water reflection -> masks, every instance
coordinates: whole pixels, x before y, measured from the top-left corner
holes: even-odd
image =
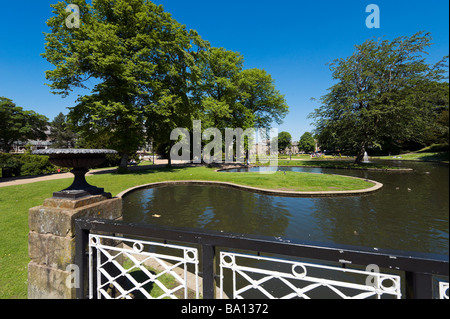
[[[229,188],[206,186],[172,186],[136,191],[124,197],[124,220],[130,222],[142,222],[172,226],[200,228],[230,232],[286,237],[313,241],[435,253],[448,255],[449,211],[449,165],[409,162],[405,165],[414,169],[413,173],[393,173],[370,171],[285,167],[279,169],[286,170],[347,175],[371,179],[383,183],[384,187],[381,191],[368,195],[353,197],[321,198],[291,198],[262,195]],[[396,163],[404,166],[406,163]]]
[[[142,222],[180,227],[200,228],[247,234],[249,233],[270,236],[274,234],[283,234],[288,226],[291,215],[289,208],[281,198],[261,195],[229,188],[210,186],[166,186],[134,192],[124,198],[124,222]]]

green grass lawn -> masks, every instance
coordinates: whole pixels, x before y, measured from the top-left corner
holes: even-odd
[[[329,191],[365,189],[374,185],[363,180],[347,177],[331,175],[288,172],[284,174],[280,172],[268,175],[253,173],[220,173],[205,167],[195,167],[193,168],[180,168],[144,170],[122,175],[117,174],[100,172],[96,175],[87,177],[88,182],[99,187],[105,187],[106,192],[111,192],[113,196],[131,187],[155,182],[181,180],[198,180],[225,181],[254,187],[285,190],[304,191]],[[42,205],[44,199],[52,197],[52,193],[68,187],[73,179],[62,179],[0,188],[0,299],[11,298],[27,298],[27,266],[29,261],[28,254],[28,212],[29,208]]]
[[[449,163],[449,148],[448,144],[434,144],[417,151],[398,155],[373,157],[379,159],[390,160],[413,161],[419,161],[440,162],[444,162]]]
[[[389,156],[384,156],[376,157],[380,159],[395,160],[399,160],[406,161],[410,160],[419,161],[428,161],[445,162],[449,162],[449,152],[412,152],[414,153],[409,153],[405,154]]]
[[[388,170],[392,170],[401,169],[400,167],[396,167],[378,163],[367,163],[355,164],[353,159],[346,160],[338,159],[328,160],[330,159],[313,159],[309,160],[278,160],[278,166],[291,166],[314,167],[326,168],[347,169],[367,169]]]

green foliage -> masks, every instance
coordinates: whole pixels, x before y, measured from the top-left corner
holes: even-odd
[[[255,69],[243,70],[239,75],[239,92],[241,92],[240,100],[244,107],[254,116],[255,126],[262,128],[271,128],[272,123],[282,124],[284,118],[288,113],[289,108],[286,103],[285,98],[275,87],[274,81],[271,76],[265,70]]]
[[[5,154],[0,153],[0,167],[6,167],[11,169],[13,176],[32,176],[49,174],[58,172],[58,168],[61,171],[66,171],[68,170],[57,167],[49,162],[48,156],[43,156],[23,154]]]
[[[0,168],[9,168],[14,176],[18,176],[20,175],[21,167],[24,163],[20,160],[20,156],[10,154],[0,153]]]
[[[288,107],[284,97],[275,87],[274,80],[265,70],[251,69],[244,70],[244,58],[240,53],[213,47],[208,50],[205,58],[201,63],[202,79],[198,84],[196,94],[200,101],[203,114],[202,122],[205,122],[205,127],[215,127],[220,129],[228,127],[245,129],[251,127],[270,128],[273,123],[281,124],[283,119],[288,114]]]
[[[290,133],[286,132],[280,132],[278,135],[278,148],[279,152],[284,152],[286,149],[287,148],[291,146],[292,140]]]
[[[76,140],[76,134],[72,131],[74,131],[74,127],[67,121],[67,117],[62,113],[59,113],[50,124],[50,138],[52,142],[52,148],[74,148]]]
[[[312,133],[308,132],[305,132],[301,137],[299,141],[299,146],[298,144],[299,150],[302,150],[306,152],[313,152],[315,149],[316,143]]]
[[[196,93],[201,109],[201,118],[204,128],[213,127],[219,128],[232,127],[239,127],[246,128],[253,124],[253,118],[250,112],[247,112],[239,102],[239,98],[238,77],[243,68],[244,59],[241,54],[221,48],[212,47],[207,51],[204,59],[200,63],[200,67],[202,74],[202,78],[197,84]]]
[[[26,141],[30,139],[37,139],[46,140],[45,130],[49,120],[44,116],[32,111],[27,111],[13,103],[10,99],[4,97],[0,97],[0,148],[5,152],[9,152],[14,142],[22,141]]]
[[[55,173],[57,169],[54,165],[50,163],[47,156],[37,156],[27,155],[23,157],[23,163],[20,174],[22,176],[33,176],[46,174]]]
[[[80,27],[68,29],[65,25],[67,1],[52,5],[54,16],[47,21],[51,33],[46,34],[46,50],[43,55],[55,68],[45,73],[53,93],[67,97],[74,88],[90,89],[91,93],[80,97],[77,105],[71,108],[68,119],[78,127],[82,144],[101,144],[119,151],[122,157],[121,166],[125,168],[128,157],[146,142],[151,141],[168,149],[175,142],[170,140],[170,132],[176,128],[191,128],[194,120],[201,120],[206,127],[212,126],[222,129],[226,127],[240,127],[244,129],[252,126],[269,127],[272,122],[281,123],[288,110],[284,98],[275,88],[273,79],[265,71],[256,69],[243,71],[243,57],[238,53],[212,47],[193,30],[188,30],[174,19],[162,7],[145,0],[99,0],[89,3],[84,0],[73,0],[80,9]],[[96,83],[91,89],[86,83]]]
[[[427,65],[423,58],[426,48],[431,45],[431,37],[428,33],[420,32],[410,37],[400,37],[390,42],[386,40],[381,41],[369,40],[361,45],[357,45],[354,54],[346,59],[336,59],[331,65],[334,80],[338,82],[330,88],[329,93],[322,97],[322,105],[309,116],[315,119],[316,132],[322,145],[343,150],[356,150],[358,163],[362,160],[365,151],[372,147],[378,147],[385,143],[395,144],[407,141],[423,141],[427,130],[435,124],[436,115],[448,109],[448,85],[443,82],[446,67],[443,63],[447,57],[435,65]]]
[[[190,106],[186,104],[188,78],[195,70],[194,62],[202,41],[195,32],[186,30],[184,26],[172,19],[169,13],[164,12],[163,7],[144,0],[116,0],[112,1],[100,0],[94,1],[90,4],[83,0],[72,1],[80,7],[81,28],[66,29],[65,20],[67,15],[65,11],[66,3],[61,2],[53,6],[55,15],[46,22],[52,32],[46,34],[46,51],[43,55],[56,68],[46,73],[52,92],[66,96],[75,88],[87,88],[86,81],[93,78],[97,84],[91,89],[92,94],[80,97],[76,106],[72,108],[69,116],[72,122],[77,124],[84,139],[89,142],[102,138],[110,147],[119,151],[122,156],[122,164],[126,164],[128,156],[145,142],[144,120],[155,114],[161,114],[164,120],[184,119]]]

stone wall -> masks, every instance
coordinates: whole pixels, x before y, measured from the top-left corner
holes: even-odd
[[[42,206],[34,207],[29,210],[29,256],[31,260],[28,266],[28,299],[74,299],[76,295],[74,287],[70,285],[71,267],[75,264],[75,219],[82,217],[92,217],[104,219],[122,219],[122,200],[118,198],[109,198],[99,195],[74,200],[51,198],[45,200]]]

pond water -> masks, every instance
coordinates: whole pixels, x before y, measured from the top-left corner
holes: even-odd
[[[389,164],[415,169],[408,173],[296,167],[278,167],[282,170],[347,175],[375,180],[384,184],[383,189],[375,193],[362,196],[326,198],[293,198],[264,195],[230,188],[209,186],[168,186],[135,191],[125,196],[123,202],[124,222],[142,222],[170,226],[196,228],[221,231],[288,238],[326,243],[331,243],[441,254],[448,255],[449,241],[449,166],[445,164],[413,162],[389,162]],[[259,170],[254,168],[249,171]]]

